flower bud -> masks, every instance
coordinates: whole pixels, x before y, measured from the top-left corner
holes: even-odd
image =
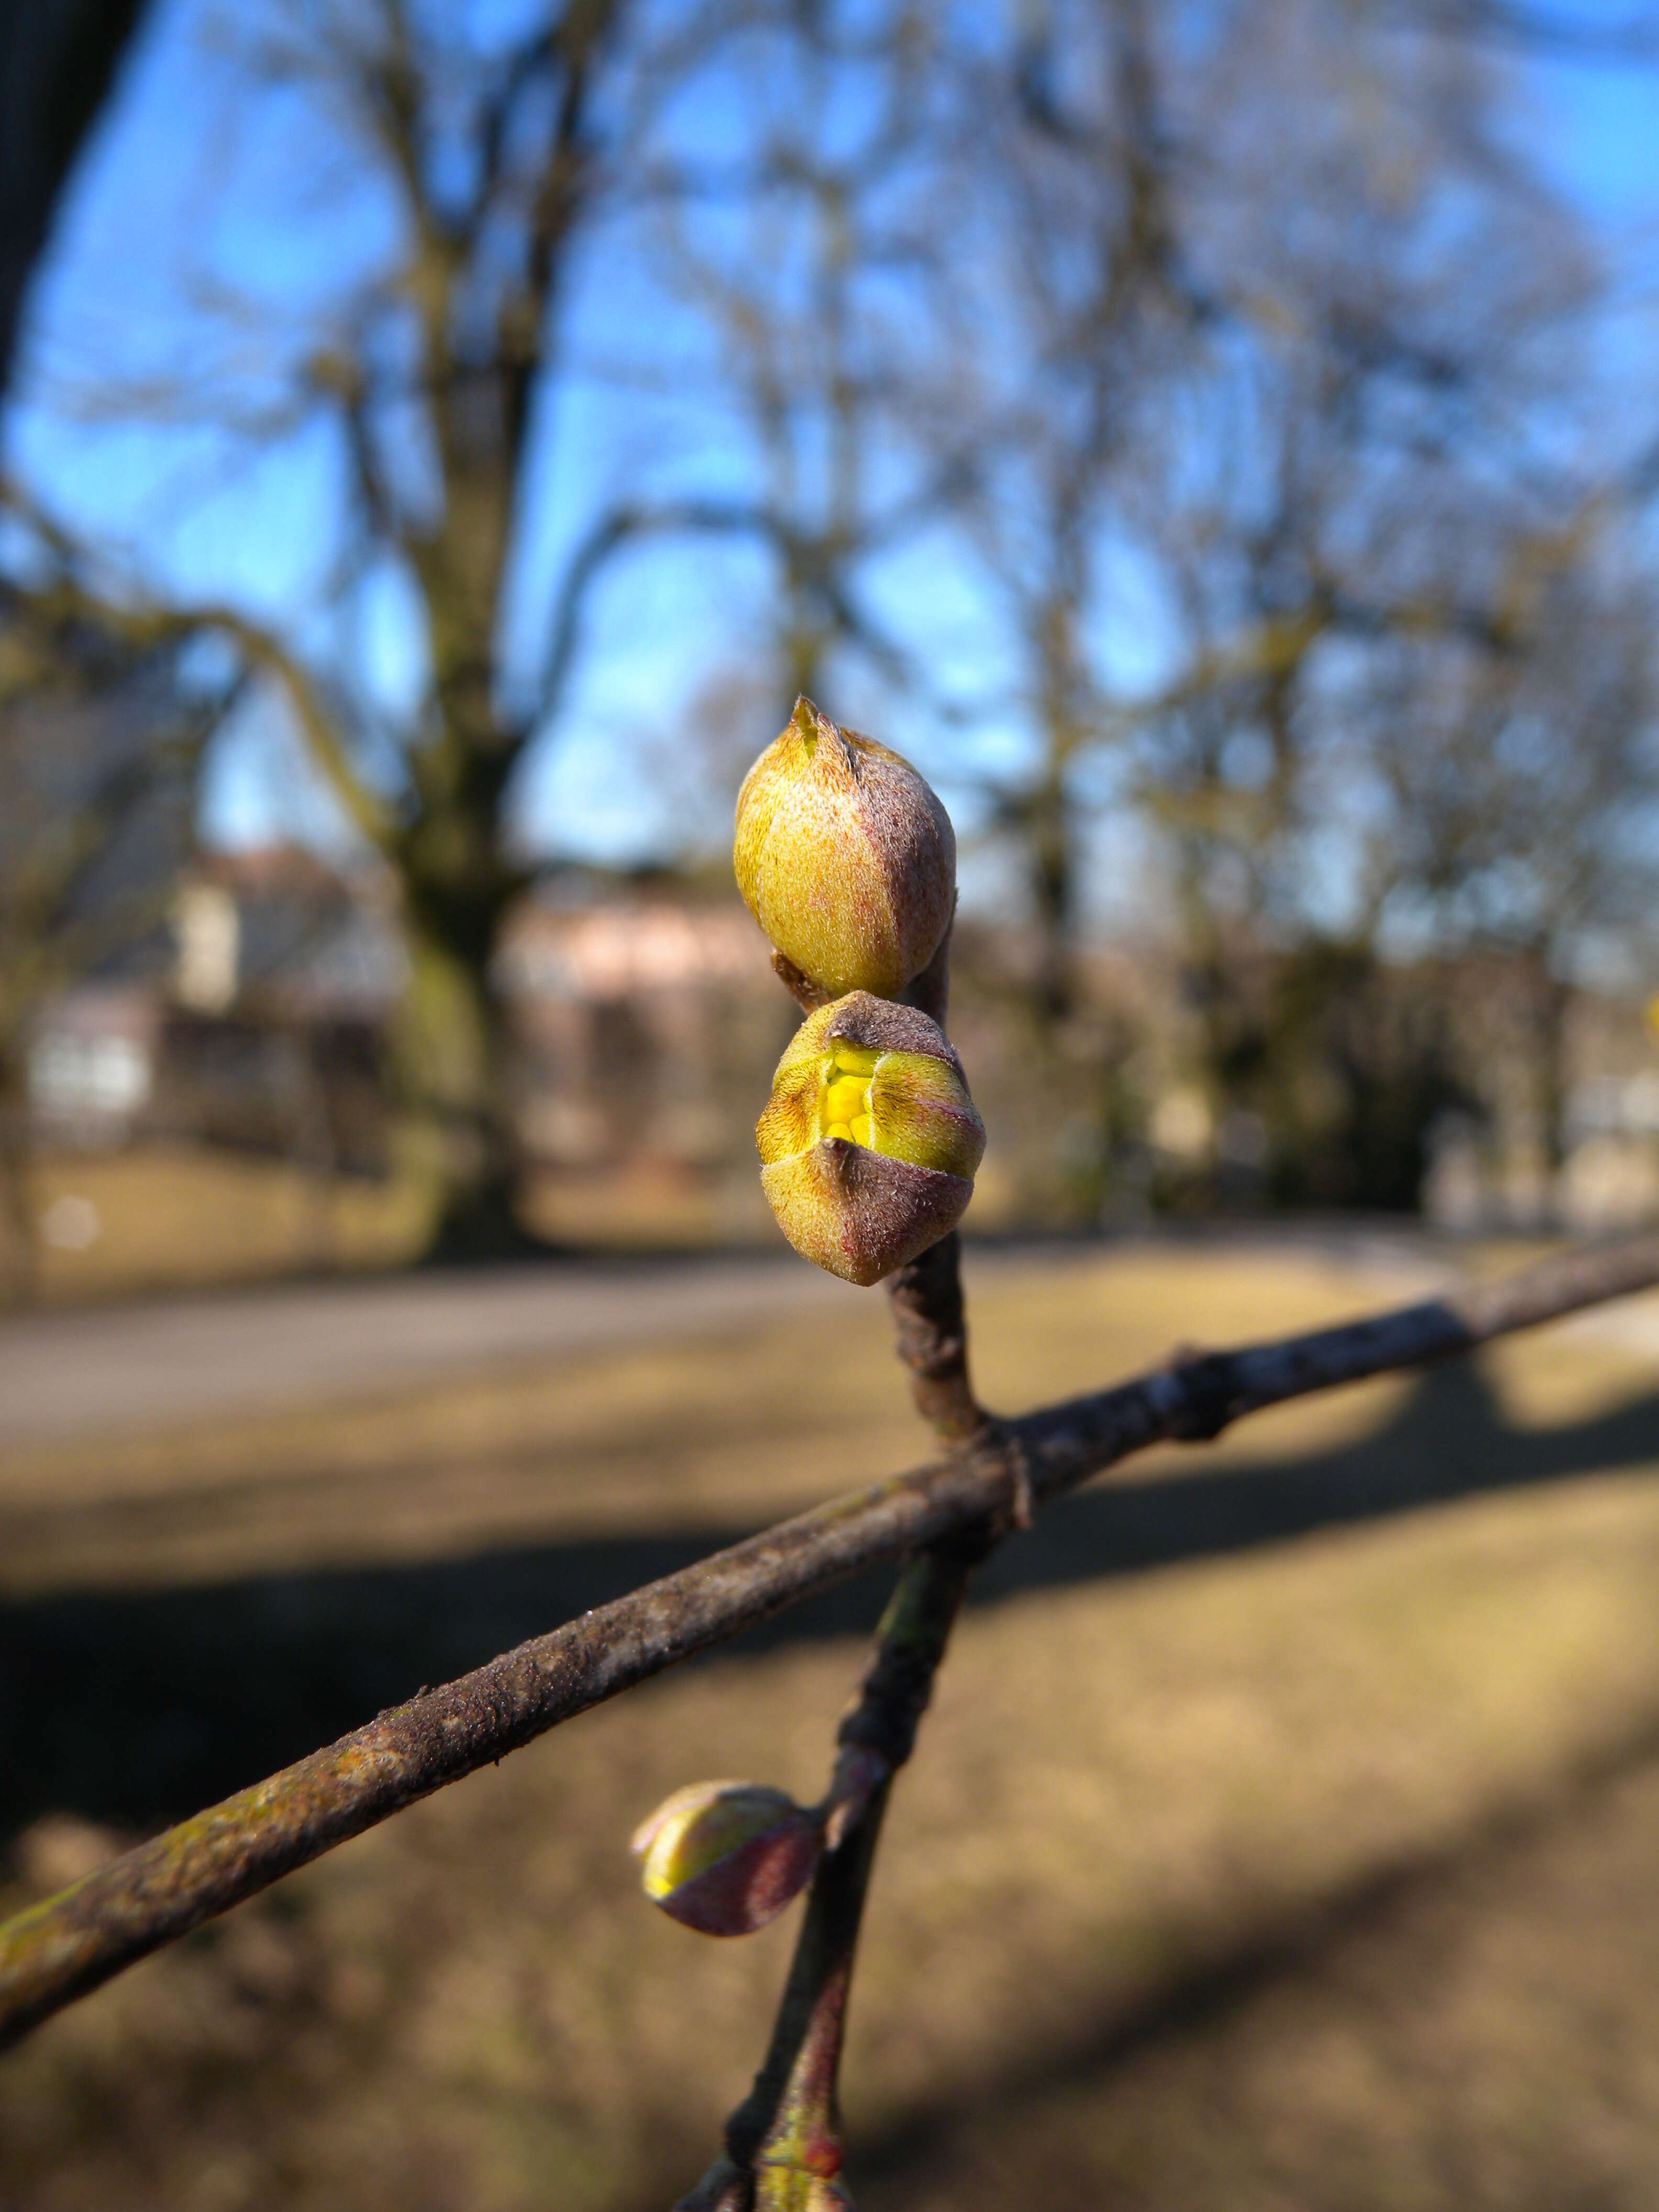
[[[872,1285],[948,1233],[965,1211],[986,1140],[957,1055],[939,1027],[920,1011],[856,991],[809,1016],[777,1065],[771,1097],[756,1126],[763,1189],[784,1233],[799,1252],[832,1273],[860,1285]]]
[[[830,2179],[795,2166],[781,2167],[757,2162],[755,2171],[754,2212],[854,2212],[854,2201],[839,2179]]]
[[[948,815],[930,787],[902,757],[862,735],[841,729],[802,697],[785,730],[753,764],[741,787],[737,805],[734,870],[744,899],[770,940],[808,979],[834,996],[860,989],[892,998],[929,964],[950,927],[955,901],[955,839]]]
[[[752,1932],[775,1917],[810,1880],[822,1846],[822,1826],[816,1816],[780,1790],[753,1783],[723,1781],[692,1784],[672,1794],[635,1832],[630,1849],[643,1860],[641,1881],[647,1896],[672,1917],[704,1934],[731,1936]]]

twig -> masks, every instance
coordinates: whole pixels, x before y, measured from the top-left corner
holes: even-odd
[[[899,1358],[909,1369],[917,1410],[947,1445],[968,1438],[988,1425],[988,1417],[975,1398],[968,1376],[965,1321],[959,1268],[960,1237],[954,1231],[887,1279]]]
[[[767,2056],[748,2095],[726,2121],[725,2151],[675,2212],[764,2212],[814,2194],[821,2205],[847,2201],[834,2184],[843,2161],[837,2086],[848,1994],[863,1908],[891,1780],[908,1760],[971,1571],[996,1540],[989,1528],[930,1547],[905,1568],[883,1619],[860,1694],[837,1730],[840,1755],[830,1795],[848,1808],[834,1841],[816,1870]],[[969,1383],[958,1237],[954,1231],[888,1279],[900,1358],[910,1370],[916,1407],[947,1445],[979,1433],[990,1425]]]
[[[842,1774],[861,1769],[865,1784],[855,1814],[816,1872],[768,2052],[751,2089],[726,2122],[725,2151],[675,2212],[781,2212],[800,2203],[827,2205],[842,2201],[831,2187],[842,2163],[837,2081],[848,1998],[863,1907],[891,1779],[908,1759],[970,1574],[988,1547],[972,1541],[932,1549],[906,1568],[886,1610],[860,1692],[838,1729]]]
[[[1659,1283],[1659,1236],[1547,1261],[1497,1285],[1406,1307],[1359,1322],[1178,1363],[1129,1382],[980,1432],[938,1462],[869,1485],[787,1521],[523,1644],[457,1681],[416,1698],[285,1770],[143,1844],[0,1928],[0,2044],[140,1959],[409,1804],[668,1667],[884,1559],[907,1555],[1011,1513],[1023,1465],[1036,1505],[1160,1439],[1212,1437],[1244,1413],[1381,1373],[1443,1359],[1501,1335]]]
[[[908,1759],[973,1567],[994,1546],[996,1534],[988,1525],[927,1548],[905,1568],[883,1619],[860,1693],[838,1729],[838,1758],[827,1802],[835,1805],[829,1846],[816,1869],[766,2057],[747,2096],[727,2119],[724,2152],[674,2212],[816,2212],[851,2203],[836,2181],[843,2160],[838,2087],[850,1985],[864,1905],[889,1793],[898,1770]],[[970,1387],[958,1235],[953,1231],[887,1279],[899,1358],[909,1370],[915,1407],[948,1449],[991,1427]],[[948,995],[948,930],[913,1000],[942,1023]],[[809,1012],[823,994],[781,951],[773,951],[774,971]]]

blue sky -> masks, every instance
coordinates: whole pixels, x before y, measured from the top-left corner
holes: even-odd
[[[322,588],[339,456],[313,428],[257,447],[194,423],[157,431],[96,421],[102,377],[170,376],[183,346],[228,398],[254,404],[281,392],[284,348],[305,343],[319,304],[340,296],[385,252],[391,216],[372,183],[292,94],[249,98],[224,15],[207,0],[158,0],[74,187],[34,305],[30,341],[36,375],[8,423],[9,461],[53,507],[113,548],[118,565],[189,601],[231,599],[291,627],[312,653],[343,652],[389,700],[416,687],[416,633],[395,577],[379,578],[343,629]],[[717,837],[720,796],[678,770],[671,735],[677,702],[761,653],[769,577],[754,554],[698,545],[620,563],[596,605],[584,672],[557,740],[531,759],[519,797],[526,842],[614,861],[653,856],[691,835]],[[638,329],[662,304],[635,268],[592,253],[578,275],[571,323],[596,373],[564,382],[538,448],[544,487],[520,564],[508,643],[526,661],[550,580],[583,518],[636,467],[670,483],[690,456],[701,486],[742,479],[743,459],[675,366],[696,356],[696,331],[670,316],[653,325],[662,387],[619,391],[597,368],[620,353],[639,361]],[[1629,394],[1652,385],[1659,260],[1659,70],[1555,58],[1515,63],[1510,130],[1580,207],[1624,282],[1601,348],[1609,385]],[[272,702],[256,700],[221,743],[204,801],[207,833],[235,842],[296,832],[325,842],[338,832]],[[876,590],[927,638],[931,661],[965,692],[995,679],[995,648],[961,562],[937,542],[918,544],[876,580]],[[933,727],[898,703],[879,732],[923,759],[971,830],[973,809]],[[216,275],[257,288],[265,319],[242,327],[195,304]],[[1144,611],[1112,643],[1123,682],[1148,677],[1157,661],[1157,621]],[[1017,766],[1026,739],[1015,721],[990,722],[976,738],[978,763]],[[854,694],[827,703],[855,723],[867,703]],[[988,897],[998,885],[988,863],[969,883]]]

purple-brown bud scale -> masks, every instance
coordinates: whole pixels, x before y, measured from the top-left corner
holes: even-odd
[[[834,997],[860,989],[893,998],[927,966],[950,929],[955,903],[955,839],[946,810],[925,781],[902,757],[858,732],[842,729],[802,697],[785,730],[751,766],[737,803],[733,867],[743,897],[772,943],[812,982]]]
[[[631,1840],[631,1850],[642,1859],[641,1882],[647,1896],[672,1917],[705,1935],[735,1936],[755,1931],[777,1916],[810,1880],[823,1844],[823,1821],[781,1790],[750,1782],[722,1781],[691,1784],[672,1794],[641,1824]]]
[[[986,1139],[957,1055],[939,1026],[920,1011],[856,991],[807,1017],[779,1062],[770,1097],[756,1126],[763,1189],[784,1233],[802,1255],[848,1281],[868,1286],[905,1263],[956,1226],[969,1202]]]

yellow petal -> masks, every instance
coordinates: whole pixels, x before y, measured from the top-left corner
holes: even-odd
[[[826,1123],[847,1121],[865,1110],[867,1080],[854,1076],[842,1079],[830,1084],[824,1092],[820,1110]]]

